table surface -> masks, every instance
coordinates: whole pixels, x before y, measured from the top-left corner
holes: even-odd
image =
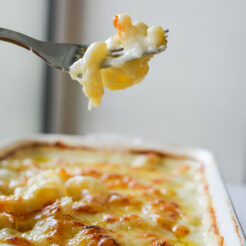
[[[246,201],[246,185],[238,184],[227,184],[227,187],[231,198],[237,215],[244,231],[244,232],[246,236],[246,205],[245,207]]]

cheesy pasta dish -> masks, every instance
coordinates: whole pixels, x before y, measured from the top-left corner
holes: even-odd
[[[61,143],[51,144],[37,142],[23,145],[0,156],[0,245],[21,245],[25,246],[34,245],[103,246],[213,246],[223,245],[223,240],[219,235],[203,172],[202,164],[195,161],[152,151],[130,150],[113,150],[93,149],[86,147],[72,147]]]
[[[87,50],[84,57],[75,62],[70,68],[69,72],[72,78],[82,84],[84,93],[89,99],[89,104],[88,108],[97,107],[100,105],[102,97],[104,93],[104,88],[112,90],[117,90],[124,89],[140,82],[146,75],[149,69],[148,62],[153,55],[145,56],[143,55],[147,52],[152,52],[159,47],[165,48],[167,43],[166,36],[164,30],[159,26],[148,27],[145,23],[139,22],[133,24],[129,15],[125,14],[115,15],[113,19],[113,23],[117,31],[116,35],[110,38],[104,42],[100,41],[92,43]],[[110,67],[102,68],[101,67],[109,55],[109,50],[116,50],[120,48],[124,49],[123,55],[116,58],[110,59]]]

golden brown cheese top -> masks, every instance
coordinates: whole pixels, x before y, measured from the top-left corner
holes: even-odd
[[[220,239],[215,230],[207,192],[201,165],[195,161],[166,157],[152,152],[138,153],[69,148],[54,146],[39,145],[41,146],[28,146],[8,155],[0,160],[0,243],[10,245],[72,245],[107,246],[134,246],[138,245],[147,246],[179,246],[220,245]]]

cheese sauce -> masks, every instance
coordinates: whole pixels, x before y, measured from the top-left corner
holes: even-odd
[[[214,246],[222,245],[221,239],[216,232],[216,225],[213,221],[201,164],[191,160],[185,160],[163,156],[154,152],[137,153],[102,150],[93,150],[59,146],[40,145],[27,146],[1,159],[0,168],[0,243],[12,245],[58,245],[123,246]]]
[[[117,30],[117,34],[104,42],[99,41],[91,44],[85,53],[84,57],[74,63],[70,68],[69,72],[72,78],[82,84],[84,93],[89,99],[89,109],[99,106],[104,93],[104,88],[112,90],[118,90],[127,88],[140,82],[146,75],[149,69],[148,62],[152,56],[142,57],[147,52],[151,52],[161,46],[165,47],[167,43],[165,33],[162,28],[159,26],[148,27],[145,23],[139,22],[132,24],[131,18],[126,14],[115,15],[113,19],[114,26]],[[110,50],[124,48],[124,55],[112,59],[110,63],[111,67],[102,69],[101,66],[106,59]]]

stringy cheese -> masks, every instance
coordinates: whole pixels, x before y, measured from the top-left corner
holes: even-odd
[[[131,18],[125,14],[115,15],[113,19],[114,26],[117,30],[117,34],[104,42],[99,41],[91,44],[85,53],[84,57],[75,62],[70,68],[69,72],[72,78],[82,84],[84,93],[89,99],[89,104],[88,108],[97,107],[100,105],[102,97],[104,93],[104,87],[111,90],[117,90],[124,89],[140,82],[146,75],[149,69],[148,62],[152,56],[143,57],[144,53],[153,51],[161,46],[166,46],[166,37],[162,27],[158,26],[148,27],[145,23],[139,22],[132,24]],[[124,55],[117,58],[112,59],[110,63],[111,67],[102,69],[101,66],[106,59],[110,50],[118,49],[119,48],[124,48]]]
[[[0,244],[19,245],[47,245],[132,246],[199,246],[220,246],[220,237],[216,234],[215,225],[209,210],[209,198],[206,192],[201,165],[194,161],[163,157],[157,154],[149,152],[143,153],[132,153],[112,151],[105,151],[67,148],[63,146],[42,146],[25,147],[0,160]]]

